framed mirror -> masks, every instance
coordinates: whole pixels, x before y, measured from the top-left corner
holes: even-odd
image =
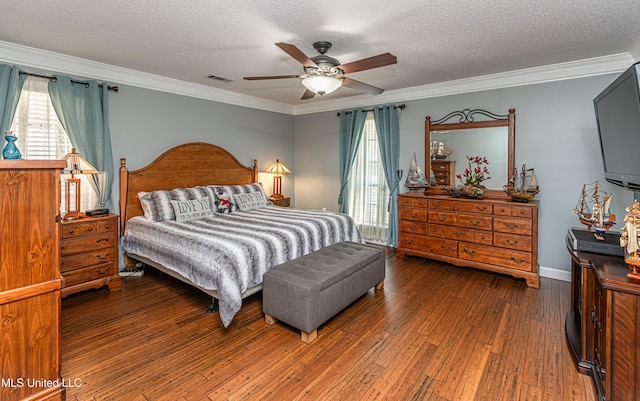
[[[455,175],[461,175],[469,167],[467,156],[478,156],[487,158],[490,178],[482,183],[486,188],[485,197],[498,198],[508,198],[502,187],[507,184],[515,165],[514,157],[515,151],[515,109],[510,109],[507,115],[498,115],[481,109],[465,110],[452,112],[440,119],[432,121],[429,115],[425,119],[425,171],[434,173],[435,179],[435,186],[427,187],[425,194],[444,192],[444,187],[461,184]]]

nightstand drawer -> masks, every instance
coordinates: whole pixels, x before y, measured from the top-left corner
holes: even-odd
[[[60,252],[62,256],[101,249],[112,247],[114,246],[114,237],[112,232],[98,235],[78,238],[70,240],[65,240],[61,241]]]
[[[109,248],[107,249],[101,250],[61,257],[60,268],[61,272],[65,272],[76,269],[101,263],[112,262],[115,256],[115,248]]]
[[[89,281],[108,277],[112,275],[113,263],[105,263],[105,264],[93,266],[75,270],[68,272],[63,275],[65,283],[64,286],[66,287]]]

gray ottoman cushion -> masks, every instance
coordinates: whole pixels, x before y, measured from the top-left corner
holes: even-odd
[[[299,258],[280,265],[264,274],[263,281],[263,310],[265,314],[282,321],[307,333],[311,332],[365,293],[372,287],[382,282],[385,276],[385,249],[360,243],[344,242],[335,244]]]

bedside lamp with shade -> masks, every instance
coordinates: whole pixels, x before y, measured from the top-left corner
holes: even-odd
[[[67,164],[63,171],[66,174],[71,174],[71,178],[66,180],[66,213],[63,218],[65,220],[70,220],[83,217],[84,216],[80,210],[80,198],[81,194],[80,189],[80,178],[76,178],[75,175],[80,174],[99,174],[100,172],[93,166],[81,155],[75,151],[73,147],[71,153],[67,154],[64,158]],[[72,186],[75,190],[75,200],[74,209],[71,209],[70,195]]]
[[[278,159],[263,171],[267,173],[275,174],[274,178],[272,198],[285,198],[281,193],[282,177],[283,174],[291,174],[292,172],[283,164]]]

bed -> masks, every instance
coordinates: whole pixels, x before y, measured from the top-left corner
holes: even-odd
[[[217,307],[223,324],[226,328],[242,305],[242,299],[261,290],[262,274],[275,266],[338,242],[347,241],[364,242],[351,217],[339,213],[285,208],[268,204],[247,210],[235,210],[230,213],[218,213],[212,199],[221,204],[222,193],[238,195],[246,192],[268,201],[259,184],[257,161],[250,167],[243,166],[231,153],[215,145],[199,142],[181,145],[168,150],[147,166],[134,171],[128,171],[125,159],[121,159],[120,178],[120,201],[122,246],[126,268],[132,268],[138,261],[162,271],[203,291],[212,297],[212,308]],[[150,217],[147,205],[147,218],[139,196],[142,192],[148,200],[149,194],[162,194],[178,199],[176,193],[183,197],[211,200],[214,213],[186,222],[180,221],[180,216],[157,221]]]

